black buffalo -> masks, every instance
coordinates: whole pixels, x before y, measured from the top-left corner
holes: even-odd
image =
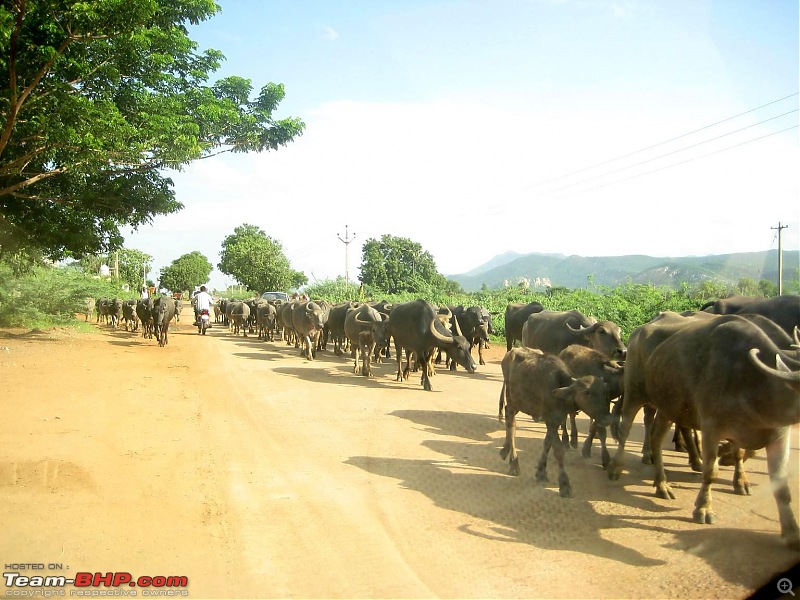
[[[444,325],[437,315],[436,309],[425,300],[419,299],[414,301],[393,305],[388,323],[386,335],[391,335],[394,340],[397,359],[397,381],[407,378],[410,370],[409,362],[412,354],[416,357],[422,371],[421,382],[425,390],[433,390],[430,381],[431,360],[434,349],[439,348],[447,352],[451,359],[455,360],[470,372],[475,372],[475,364],[470,354],[468,341],[463,336],[455,335]],[[407,351],[407,360],[406,367],[402,368],[402,349]]]
[[[782,537],[789,547],[800,551],[800,530],[791,507],[791,496],[787,480],[787,469],[791,426],[800,422],[800,365],[788,335],[768,319],[749,319],[735,314],[708,319],[695,319],[670,335],[649,352],[631,352],[625,367],[625,396],[618,451],[608,469],[610,479],[618,479],[624,466],[625,444],[637,412],[645,403],[654,406],[657,412],[650,431],[657,496],[667,499],[675,497],[665,475],[661,446],[663,438],[673,422],[702,431],[703,481],[695,503],[694,518],[697,523],[714,523],[715,517],[712,507],[710,487],[717,474],[717,450],[720,440],[729,440],[739,448],[750,449],[766,448],[768,469],[778,510]],[[637,337],[660,327],[658,322],[643,325],[632,333],[631,346],[638,345]]]

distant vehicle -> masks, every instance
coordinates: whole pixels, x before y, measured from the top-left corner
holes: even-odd
[[[288,301],[290,296],[287,293],[274,291],[267,291],[262,294],[260,298],[267,300],[271,302],[275,300]]]

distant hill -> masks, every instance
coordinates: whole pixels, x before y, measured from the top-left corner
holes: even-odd
[[[769,251],[693,257],[654,257],[642,255],[603,257],[589,257],[534,253],[525,255],[509,252],[500,255],[467,273],[447,277],[459,283],[465,291],[478,291],[485,284],[491,289],[500,288],[506,281],[515,286],[522,277],[529,279],[532,287],[561,286],[573,289],[587,287],[590,275],[595,285],[614,287],[628,282],[676,287],[685,282],[692,284],[708,279],[734,284],[742,278],[777,280],[777,249]],[[800,265],[800,251],[783,251],[783,282],[794,280]]]

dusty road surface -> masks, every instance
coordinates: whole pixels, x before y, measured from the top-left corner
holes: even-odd
[[[575,498],[559,498],[555,465],[551,457],[549,486],[533,479],[545,427],[522,416],[518,430],[522,476],[511,477],[498,453],[505,432],[496,417],[501,380],[499,361],[505,348],[492,347],[490,363],[475,374],[439,372],[433,379],[434,392],[423,392],[418,380],[395,383],[393,365],[378,365],[371,381],[352,373],[350,361],[322,351],[312,363],[284,344],[235,337],[220,325],[200,337],[184,317],[164,349],[134,333],[98,326],[94,333],[0,331],[1,432],[0,437],[0,556],[7,571],[29,576],[124,573],[137,577],[186,577],[187,587],[97,587],[88,591],[124,594],[181,593],[201,598],[740,598],[800,558],[782,544],[763,451],[747,464],[753,495],[745,497],[732,494],[732,470],[723,467],[713,492],[718,524],[700,526],[690,518],[701,476],[689,470],[684,454],[664,453],[677,498],[671,502],[653,497],[651,468],[639,463],[641,425],[635,425],[629,469],[618,482],[610,482],[599,464],[598,451],[588,460],[572,449],[566,458]],[[798,433],[792,431],[791,488],[798,491]],[[6,597],[42,588],[5,587]],[[66,585],[66,595],[87,589]]]

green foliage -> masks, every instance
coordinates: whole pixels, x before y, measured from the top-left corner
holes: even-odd
[[[28,327],[54,325],[67,325],[73,323],[75,313],[83,312],[86,298],[113,297],[127,298],[131,296],[108,280],[96,279],[86,275],[76,268],[64,267],[37,267],[31,273],[16,278],[8,266],[0,261],[0,326],[9,327]]]
[[[208,281],[213,266],[204,255],[197,251],[193,251],[180,257],[172,262],[169,266],[162,268],[160,272],[160,287],[164,288],[173,292],[181,292],[193,289],[195,285],[201,285]]]
[[[260,293],[270,290],[283,290],[302,285],[308,280],[305,275],[292,269],[280,243],[266,235],[264,231],[253,225],[243,224],[235,229],[233,234],[226,237],[222,244],[221,259],[218,265],[220,271],[231,276],[254,292]]]
[[[319,281],[306,287],[304,291],[311,299],[323,299],[333,304],[353,300],[364,300],[369,298],[369,291],[372,291],[368,286],[364,286],[364,293],[362,295],[360,286],[352,282],[346,283],[344,277],[341,276],[334,280],[327,280]]]
[[[0,5],[0,257],[25,248],[39,248],[50,258],[104,253],[122,246],[121,226],[148,224],[155,215],[170,214],[183,207],[175,198],[171,180],[161,175],[165,168],[179,169],[193,161],[219,153],[275,150],[302,134],[305,124],[297,118],[275,119],[272,115],[285,96],[282,84],[267,83],[254,97],[250,80],[233,75],[209,85],[209,78],[225,58],[218,50],[199,51],[196,43],[189,38],[187,27],[209,19],[221,8],[212,0],[61,0],[16,0]]]
[[[144,278],[144,274],[150,270],[153,260],[152,256],[136,249],[121,248],[118,252],[119,270],[119,282],[124,285],[126,282],[131,289],[137,289],[141,287]]]
[[[438,271],[432,255],[422,249],[421,245],[408,239],[384,234],[379,241],[372,238],[367,240],[362,249],[362,259],[360,280],[365,284],[384,291],[389,294],[408,292],[424,295],[432,290],[443,290],[446,285],[446,280]]]

